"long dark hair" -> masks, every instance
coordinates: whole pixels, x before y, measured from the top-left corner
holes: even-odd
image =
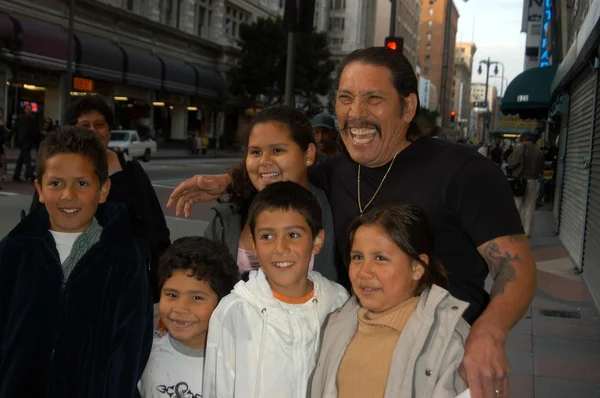
[[[418,262],[423,266],[425,271],[418,284],[415,295],[421,294],[425,289],[430,287],[434,284],[444,288],[448,288],[447,274],[442,264],[434,258],[434,236],[432,228],[425,213],[421,208],[411,205],[395,203],[369,209],[365,214],[355,219],[351,225],[346,255],[346,263],[350,264],[350,255],[356,230],[362,226],[378,226],[382,228],[393,242],[412,259]],[[428,264],[418,257],[422,254],[426,254],[429,258]]]
[[[284,105],[277,105],[265,108],[255,116],[241,138],[240,146],[247,147],[250,135],[254,127],[259,124],[274,122],[284,125],[289,131],[291,139],[299,146],[302,151],[306,152],[310,144],[314,144],[314,138],[310,120],[300,110]],[[246,161],[245,159],[238,165],[232,169],[231,173],[232,181],[227,190],[228,197],[220,201],[233,204],[242,217],[245,224],[250,204],[257,192],[251,181],[246,168]]]

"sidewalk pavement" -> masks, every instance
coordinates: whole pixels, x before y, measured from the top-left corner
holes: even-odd
[[[208,149],[206,155],[192,155],[186,148],[178,148],[176,149],[159,149],[153,154],[151,159],[155,160],[182,159],[198,159],[235,158],[239,158],[243,156],[240,151],[236,151],[227,149],[223,150],[217,149]],[[20,151],[19,149],[8,148],[4,148],[7,163],[15,163],[19,155]],[[36,151],[32,149],[32,157],[36,156]]]
[[[554,232],[558,229],[552,211],[548,206],[534,212],[534,228],[530,244],[538,271],[538,287],[532,304],[525,316],[510,333],[507,345],[507,351],[512,372],[510,378],[510,398],[600,398],[600,320],[598,312],[588,293],[580,275],[574,273],[573,264]]]

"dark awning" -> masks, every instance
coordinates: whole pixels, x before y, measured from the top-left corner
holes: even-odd
[[[163,89],[169,92],[187,95],[191,96],[195,95],[196,91],[197,78],[198,78],[196,70],[186,63],[182,61],[165,57],[161,57],[164,65]]]
[[[504,114],[520,114],[518,115],[547,111],[552,104],[551,99],[551,85],[557,69],[556,65],[548,67],[528,69],[517,76],[511,81],[506,90],[501,104],[500,109]]]
[[[198,74],[198,83],[196,89],[196,95],[199,97],[209,99],[217,99],[221,97],[225,90],[225,83],[221,74],[214,70],[194,65],[193,66]]]
[[[16,36],[15,27],[13,22],[8,14],[4,13],[0,13],[0,48],[14,49],[16,44]]]
[[[125,80],[128,84],[157,90],[161,90],[162,76],[162,63],[158,58],[148,53],[123,46],[126,60],[125,65]]]
[[[21,46],[17,55],[20,62],[27,65],[51,70],[62,71],[66,71],[66,62],[68,55],[68,34],[63,28],[47,26],[23,19],[13,19],[17,24],[17,31],[21,38]]]
[[[76,71],[79,76],[119,83],[123,82],[124,78],[125,57],[122,49],[116,45],[106,40],[82,34],[76,34]]]

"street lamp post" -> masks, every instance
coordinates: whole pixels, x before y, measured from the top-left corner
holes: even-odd
[[[485,143],[487,134],[487,125],[489,118],[489,105],[488,99],[489,75],[490,67],[495,64],[494,73],[496,76],[498,73],[498,65],[502,65],[502,78],[504,75],[504,64],[499,61],[492,61],[488,56],[488,60],[481,60],[479,63],[478,74],[482,74],[482,64],[486,65],[486,71],[485,92],[484,101],[486,112],[485,110],[484,117],[483,135],[482,139]],[[501,88],[501,93],[502,95],[503,86]]]

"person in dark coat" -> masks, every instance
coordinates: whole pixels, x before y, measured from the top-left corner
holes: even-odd
[[[42,397],[47,398],[126,398],[138,396],[137,383],[145,367],[152,345],[153,309],[146,271],[149,260],[149,252],[144,242],[134,238],[124,204],[104,204],[110,188],[106,152],[101,142],[88,129],[65,127],[49,135],[41,145],[37,165],[36,189],[45,205],[25,217],[0,243],[0,388],[0,398]]]
[[[32,109],[30,105],[24,105],[24,113],[18,116],[12,126],[12,131],[15,136],[15,142],[20,151],[15,168],[13,176],[13,181],[21,181],[21,171],[24,164],[25,166],[25,179],[33,182],[34,177],[33,172],[33,166],[31,160],[31,149],[35,147],[36,145],[39,133],[39,128],[35,117],[32,113]]]
[[[126,206],[134,235],[143,240],[149,245],[151,253],[151,265],[148,271],[154,302],[158,304],[160,297],[157,272],[159,257],[170,244],[170,233],[159,201],[149,178],[139,162],[121,152],[115,152],[108,148],[110,137],[110,130],[114,123],[114,115],[111,109],[105,101],[97,96],[87,96],[72,102],[67,109],[66,118],[68,124],[81,126],[92,130],[105,146],[108,158],[109,173],[111,180],[111,189],[106,202],[121,203]],[[39,205],[39,200],[36,193],[32,201],[30,211],[35,210]]]

